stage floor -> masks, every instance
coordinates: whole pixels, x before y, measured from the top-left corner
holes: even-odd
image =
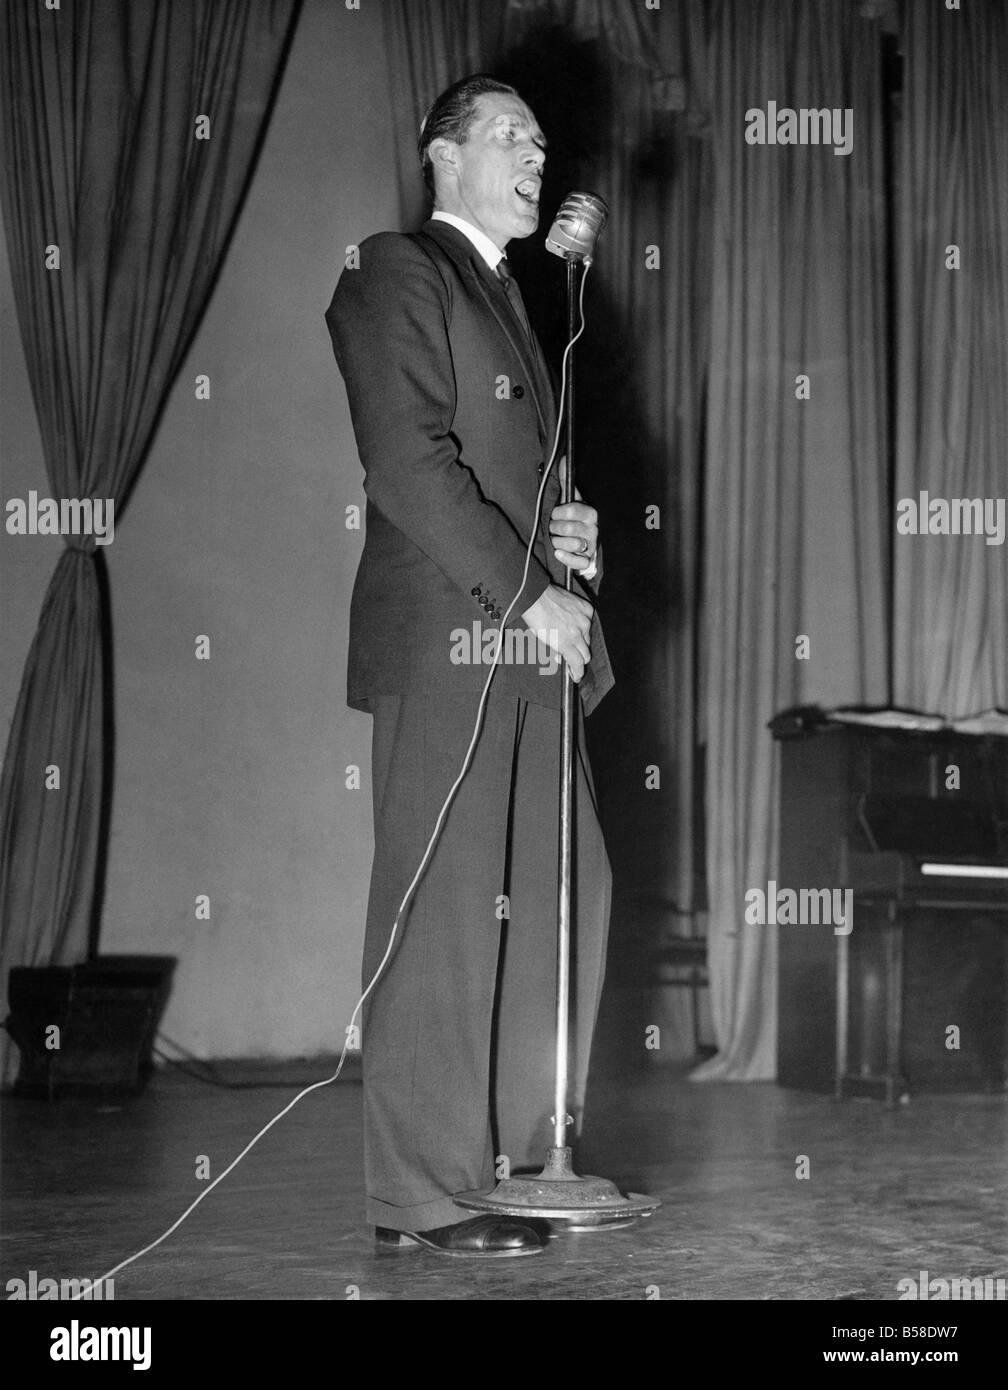
[[[1008,1275],[1008,1104],[1003,1096],[922,1097],[899,1109],[784,1091],[771,1084],[694,1084],[679,1070],[657,1068],[637,1080],[596,1082],[578,1168],[662,1198],[658,1214],[626,1231],[560,1237],[539,1257],[482,1264],[435,1256],[419,1249],[377,1257],[361,1218],[360,1085],[344,1082],[311,1094],[275,1127],[166,1243],[115,1277],[115,1299],[646,1299],[896,1299],[901,1278]],[[180,1074],[159,1072],[144,1095],[127,1103],[3,1101],[2,1279],[96,1277],[161,1234],[206,1185],[195,1176],[203,1155],[214,1178],[295,1089],[219,1090]],[[810,1177],[795,1178],[799,1155],[808,1156]]]

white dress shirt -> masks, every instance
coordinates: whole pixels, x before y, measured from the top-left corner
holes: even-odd
[[[506,254],[480,229],[468,221],[453,214],[436,209],[432,214],[432,220],[447,222],[465,235],[473,244],[490,269],[496,272],[497,266]]]

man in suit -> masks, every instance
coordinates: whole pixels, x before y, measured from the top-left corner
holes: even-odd
[[[560,507],[556,461],[545,486],[532,557],[525,562],[541,482],[553,456],[558,413],[550,376],[503,252],[509,241],[535,232],[546,142],[532,112],[511,87],[479,75],[456,84],[435,101],[422,127],[418,150],[435,211],[420,233],[372,235],[359,247],[359,266],[344,269],[326,317],[347,393],[365,481],[366,537],[351,603],[348,702],[373,714],[372,784],[376,836],[362,973],[366,985],[386,954],[397,911],[427,848],[439,812],[469,748],[495,641],[503,644],[472,759],[365,1010],[362,1032],[367,1210],[380,1246],[422,1245],[445,1255],[487,1258],[541,1253],[541,1238],[527,1222],[468,1213],[452,1201],[454,1192],[491,1186],[504,1171],[541,1166],[548,1146],[554,1041],[558,777],[562,663],[567,663],[588,714],[613,683],[591,596],[599,570],[597,513],[581,499]],[[583,738],[579,740],[576,789],[575,936],[572,982],[572,1111],[580,1115],[604,966],[611,883]],[[561,587],[566,566],[578,575],[577,593]]]

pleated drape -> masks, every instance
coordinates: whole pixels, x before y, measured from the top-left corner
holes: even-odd
[[[906,7],[903,117],[897,154],[900,199],[898,243],[898,386],[896,499],[947,501],[963,499],[1008,503],[1008,6],[988,2],[950,11],[941,6],[911,4]],[[895,535],[894,680],[896,703],[956,718],[995,706],[1008,707],[1008,536],[995,545],[975,535]]]
[[[413,151],[421,115],[439,90],[471,70],[516,72],[552,143],[546,173],[573,141],[572,186],[596,187],[612,205],[588,289],[589,328],[579,349],[579,463],[604,520],[607,566],[601,604],[619,687],[592,719],[607,737],[598,783],[620,843],[613,846],[617,905],[621,871],[636,889],[695,915],[697,846],[706,860],[710,990],[718,1052],[696,1078],[769,1079],[775,1072],[778,929],[745,924],[745,893],[776,876],[778,759],[766,722],[791,704],[886,703],[894,664],[894,702],[954,714],[1008,702],[1005,546],[894,535],[891,422],[896,411],[897,495],[1006,496],[1008,221],[1004,5],[979,1],[954,12],[939,3],[890,6],[854,0],[666,0],[660,11],[608,0],[451,0],[424,6],[393,0],[385,9],[399,147],[403,226],[416,225],[424,203]],[[747,144],[746,111],[776,107],[851,112],[853,147]],[[893,169],[887,166],[881,31],[896,15],[904,22],[905,98]],[[545,277],[517,243],[512,258],[540,290],[525,297],[558,317]],[[661,794],[642,796],[646,765],[661,769]],[[945,247],[961,243],[962,270],[944,270]],[[892,245],[895,249],[898,331],[891,333]],[[644,504],[660,509],[661,530],[642,529]]]
[[[766,725],[778,710],[800,703],[884,702],[886,665],[886,492],[885,247],[878,27],[858,5],[819,0],[796,5],[787,0],[723,3],[712,37],[715,192],[707,423],[703,642],[707,756],[706,811],[711,1006],[719,1051],[696,1078],[771,1079],[776,1068],[776,961],[789,929],[745,924],[745,892],[765,886],[777,874],[777,754]],[[852,153],[837,156],[829,146],[747,144],[746,111],[778,107],[850,109],[854,123]],[[807,660],[797,639],[808,637]]]
[[[265,127],[301,0],[76,0],[51,10],[36,0],[7,0],[0,51],[0,99],[5,137],[0,189],[18,316],[48,475],[37,490],[54,498],[111,499],[117,524],[146,455],[161,409],[209,299]],[[92,929],[104,773],[112,750],[104,743],[103,664],[104,631],[93,536],[70,536],[49,585],[25,667],[0,781],[0,953],[3,987],[11,964],[73,963],[85,958]]]

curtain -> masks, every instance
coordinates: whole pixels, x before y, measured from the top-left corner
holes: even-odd
[[[112,499],[118,522],[147,452],[163,404],[208,302],[265,128],[301,0],[76,0],[51,10],[37,0],[7,0],[0,57],[4,143],[0,190],[19,320],[52,498]],[[49,585],[25,666],[0,782],[0,962],[4,983],[10,965],[79,962],[96,941],[95,891],[101,872],[103,797],[109,796],[110,722],[106,701],[107,624],[94,536],[70,535]]]
[[[1000,499],[1008,497],[1008,89],[1008,7],[991,3],[949,11],[941,6],[907,5],[905,20],[906,70],[898,161],[900,216],[897,250],[899,363],[895,499]],[[973,535],[895,535],[894,693],[897,704],[955,717],[1008,703],[1008,543],[991,544]],[[960,269],[947,268],[947,247],[959,247]]]
[[[775,1068],[777,929],[744,924],[745,893],[776,876],[778,764],[767,721],[791,704],[887,703],[892,663],[895,702],[957,714],[1007,700],[1006,552],[978,541],[893,536],[892,438],[897,437],[897,498],[922,490],[995,499],[1004,495],[1006,418],[1006,10],[992,4],[952,12],[939,4],[896,7],[887,0],[681,0],[656,10],[598,0],[447,1],[423,9],[395,0],[385,10],[400,144],[403,225],[415,225],[424,203],[413,150],[421,116],[437,92],[467,71],[490,70],[516,81],[551,138],[547,175],[562,162],[544,209],[573,187],[598,188],[612,205],[587,294],[589,329],[579,349],[579,475],[604,518],[607,567],[600,603],[619,684],[588,725],[601,735],[599,788],[614,867],[614,919],[635,909],[627,884],[695,917],[706,896],[711,1008],[719,1053],[694,1073],[697,1079],[770,1079]],[[851,111],[853,149],[745,142],[746,112],[775,106]],[[906,106],[893,169],[888,166],[881,32],[902,12],[906,31]],[[527,296],[545,339],[560,307],[540,266],[516,244],[511,258],[540,291]],[[644,532],[639,518],[647,502],[661,506],[662,531]],[[662,769],[661,793],[641,796],[645,763]],[[944,271],[945,245],[962,243],[963,269]],[[898,312],[893,343],[891,243],[896,245]],[[645,247],[661,250],[661,271],[646,269]],[[704,857],[707,881],[698,889],[691,866]],[[890,227],[894,171],[899,219]]]
[[[708,949],[712,1015],[720,1050],[695,1078],[772,1079],[776,1063],[776,955],[788,945],[776,928],[744,924],[745,893],[774,879],[777,848],[777,761],[767,722],[779,710],[798,703],[884,702],[886,666],[886,439],[885,230],[878,27],[856,3],[727,0],[718,9],[714,28],[712,94],[715,182],[707,427],[704,580],[704,699],[707,748],[706,819],[709,905]],[[823,146],[747,144],[743,136],[747,111],[772,101],[789,108],[850,108],[854,114],[852,153],[842,156]],[[809,638],[808,659],[800,659],[796,639]],[[799,376],[808,376],[808,399],[799,399]]]

